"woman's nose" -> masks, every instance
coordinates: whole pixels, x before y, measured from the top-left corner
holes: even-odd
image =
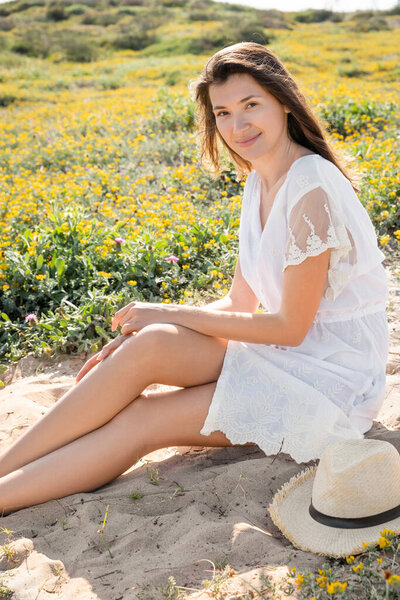
[[[233,129],[235,133],[242,131],[245,131],[248,127],[248,122],[245,115],[241,114],[233,117]]]

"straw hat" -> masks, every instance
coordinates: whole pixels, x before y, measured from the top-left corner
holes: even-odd
[[[335,557],[342,557],[359,553],[365,551],[362,542],[377,545],[382,529],[392,529],[396,534],[400,534],[400,455],[393,445],[385,441],[370,439],[350,439],[329,444],[326,448],[318,465],[305,470],[290,479],[275,495],[269,509],[272,520],[297,548],[323,555]]]

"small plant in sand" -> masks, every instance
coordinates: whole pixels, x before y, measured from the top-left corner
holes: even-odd
[[[6,544],[1,546],[0,549],[1,557],[6,556],[8,560],[12,562],[16,562],[15,551],[9,547],[9,545],[12,541],[12,539],[14,531],[1,527],[0,529],[0,533],[3,533],[7,535],[7,542]]]
[[[217,561],[214,563],[211,561],[207,561],[212,564],[213,568],[213,577],[209,580],[203,580],[202,583],[203,588],[209,593],[211,597],[218,599],[225,597],[221,588],[226,581],[230,578],[237,573],[231,566],[224,561]],[[217,567],[217,563],[218,564],[220,568]]]
[[[164,598],[168,600],[179,600],[184,597],[187,596],[187,592],[181,588],[177,586],[176,582],[173,576],[168,577],[168,584],[164,586],[161,586],[160,591]]]
[[[158,486],[159,484],[159,472],[157,468],[152,469],[148,466],[146,466],[146,473],[149,475],[150,479],[150,484]]]
[[[107,505],[106,511],[103,523],[102,528],[98,530],[98,532],[102,539],[102,541],[105,547],[109,553],[111,558],[113,558],[113,556],[109,547],[104,537],[104,530],[108,513],[109,507],[109,505]]]
[[[143,494],[142,494],[139,492],[133,492],[129,494],[129,495],[132,501],[135,501],[139,499],[143,498]]]
[[[0,581],[0,597],[1,599],[10,598],[14,595],[14,593],[11,589],[7,587]]]

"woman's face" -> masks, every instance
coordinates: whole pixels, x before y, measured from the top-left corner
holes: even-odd
[[[261,157],[271,155],[288,142],[287,125],[287,114],[289,110],[259,84],[250,74],[233,74],[223,83],[209,85],[209,95],[216,121],[217,129],[228,146],[241,157],[251,163]]]

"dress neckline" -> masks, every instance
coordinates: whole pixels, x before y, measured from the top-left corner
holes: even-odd
[[[260,238],[262,236],[267,226],[274,208],[277,202],[279,195],[288,181],[288,177],[292,169],[296,163],[301,160],[310,157],[321,156],[316,153],[312,153],[301,156],[295,160],[293,162],[286,173],[286,176],[284,180],[275,195],[274,200],[267,218],[263,228],[262,228],[260,215],[261,201],[261,180],[259,176],[256,171],[254,171],[256,175],[257,195],[256,207],[257,211],[257,220]]]

